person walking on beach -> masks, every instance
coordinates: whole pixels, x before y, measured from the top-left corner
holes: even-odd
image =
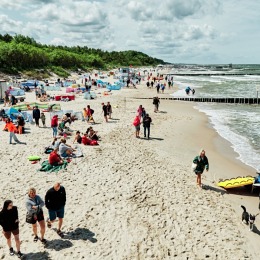
[[[153,100],[154,107],[154,111],[155,113],[159,111],[159,109],[158,111],[159,107],[160,101],[158,97],[154,97]]]
[[[34,106],[36,107],[33,109],[33,119],[35,120],[36,126],[40,127],[39,126],[39,120],[41,116],[40,114],[40,110],[39,110],[38,106]]]
[[[51,120],[51,125],[53,132],[53,137],[55,138],[57,137],[58,129],[58,115],[54,115]]]
[[[110,120],[112,117],[112,107],[110,103],[111,102],[107,102],[107,112]]]
[[[209,169],[209,164],[208,159],[205,154],[205,150],[203,149],[201,149],[199,155],[194,158],[193,162],[196,166],[194,170],[194,171],[197,176],[197,184],[201,189],[202,185],[201,180],[201,176],[204,171],[205,167],[207,172]]]
[[[108,118],[107,117],[108,115],[107,111],[107,107],[104,103],[100,104],[102,105],[102,109],[105,121],[106,122],[108,122]]]
[[[158,82],[156,86],[157,92],[159,95],[160,91],[160,83]]]
[[[55,183],[53,187],[48,190],[45,196],[45,203],[49,213],[49,217],[47,220],[47,225],[50,229],[52,225],[56,218],[58,218],[58,225],[57,234],[62,237],[64,236],[62,230],[61,232],[61,228],[63,223],[64,213],[64,209],[66,202],[66,192],[64,187],[58,182],[56,183]]]
[[[27,144],[25,143],[20,142],[15,134],[15,133],[17,130],[16,126],[11,122],[10,118],[7,118],[6,120],[6,124],[3,130],[5,131],[6,130],[8,131],[10,135],[9,144],[12,144],[12,140],[13,138],[15,142],[19,144]]]
[[[150,125],[152,121],[151,117],[149,117],[149,114],[146,114],[143,119],[144,135],[145,138],[146,136],[146,129],[147,131],[147,139],[151,138],[150,137]]]
[[[20,245],[21,243],[19,237],[19,224],[18,211],[16,206],[13,206],[13,202],[10,200],[6,200],[4,203],[2,210],[0,213],[0,225],[2,226],[3,230],[3,234],[6,238],[9,249],[9,253],[12,257],[14,254],[14,250],[11,243],[11,233],[14,236],[16,245],[17,252],[17,256],[21,259],[23,255],[20,250]]]
[[[135,129],[136,131],[135,132],[136,138],[140,138],[140,128],[141,122],[139,116],[137,115],[134,120],[133,123],[134,127],[135,125]]]
[[[26,203],[27,215],[31,216],[31,220],[26,223],[32,224],[32,228],[34,235],[34,239],[32,241],[37,242],[39,238],[37,234],[37,222],[39,223],[41,236],[40,240],[44,245],[48,241],[44,238],[45,232],[45,223],[44,216],[42,208],[44,206],[44,202],[39,195],[36,195],[36,189],[34,188],[30,188],[28,192],[28,196],[26,198]]]

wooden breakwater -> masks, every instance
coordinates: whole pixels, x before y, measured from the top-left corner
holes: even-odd
[[[241,104],[260,104],[260,98],[240,98],[242,97],[234,98],[219,98],[207,97],[209,98],[203,97],[170,97],[166,98],[163,97],[159,99],[162,100],[175,100],[193,102],[208,102],[213,103],[211,102],[218,103],[222,103]],[[135,98],[138,99],[154,99],[152,98]]]

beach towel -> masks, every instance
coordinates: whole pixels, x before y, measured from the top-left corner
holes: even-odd
[[[29,103],[22,103],[22,104],[20,103],[16,105],[12,106],[12,108],[14,108],[18,110],[19,108],[21,111],[25,111],[28,110],[29,106],[32,110],[33,107],[38,106],[39,109],[43,109],[48,110],[48,109],[50,105],[49,103],[41,103],[35,102],[31,102]],[[56,104],[51,108],[54,110],[59,110],[57,111],[61,110],[61,106],[60,104]]]
[[[50,165],[48,161],[49,160],[42,162],[41,167],[38,171],[49,172],[57,172],[61,170],[66,169],[68,162],[64,161],[65,162],[61,165],[55,166]]]

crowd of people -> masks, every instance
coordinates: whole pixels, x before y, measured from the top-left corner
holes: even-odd
[[[66,200],[66,192],[64,187],[58,182],[57,182],[46,192],[44,201],[36,192],[36,189],[32,187],[29,189],[25,199],[25,206],[27,211],[26,218],[26,222],[32,227],[32,231],[34,235],[33,241],[35,242],[41,241],[41,243],[46,244],[47,240],[45,239],[46,227],[46,221],[47,223],[47,227],[51,228],[54,221],[58,218],[57,234],[61,237],[64,237],[64,233],[62,231],[62,227],[64,216]],[[3,229],[3,234],[7,241],[7,244],[9,248],[9,253],[12,257],[15,253],[12,243],[11,237],[13,233],[16,247],[16,253],[19,258],[23,258],[23,253],[21,253],[20,245],[21,245],[19,234],[20,233],[19,226],[20,219],[19,221],[18,211],[17,207],[13,205],[13,201],[9,200],[6,200],[0,213],[0,224]],[[48,211],[48,216],[45,223],[45,220],[43,208],[45,206]],[[39,226],[39,233],[38,230],[38,224]]]

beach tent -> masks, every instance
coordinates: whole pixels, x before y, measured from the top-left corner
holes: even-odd
[[[5,113],[7,114],[10,119],[11,117],[11,120],[16,120],[18,115],[20,114],[18,110],[12,107]]]

